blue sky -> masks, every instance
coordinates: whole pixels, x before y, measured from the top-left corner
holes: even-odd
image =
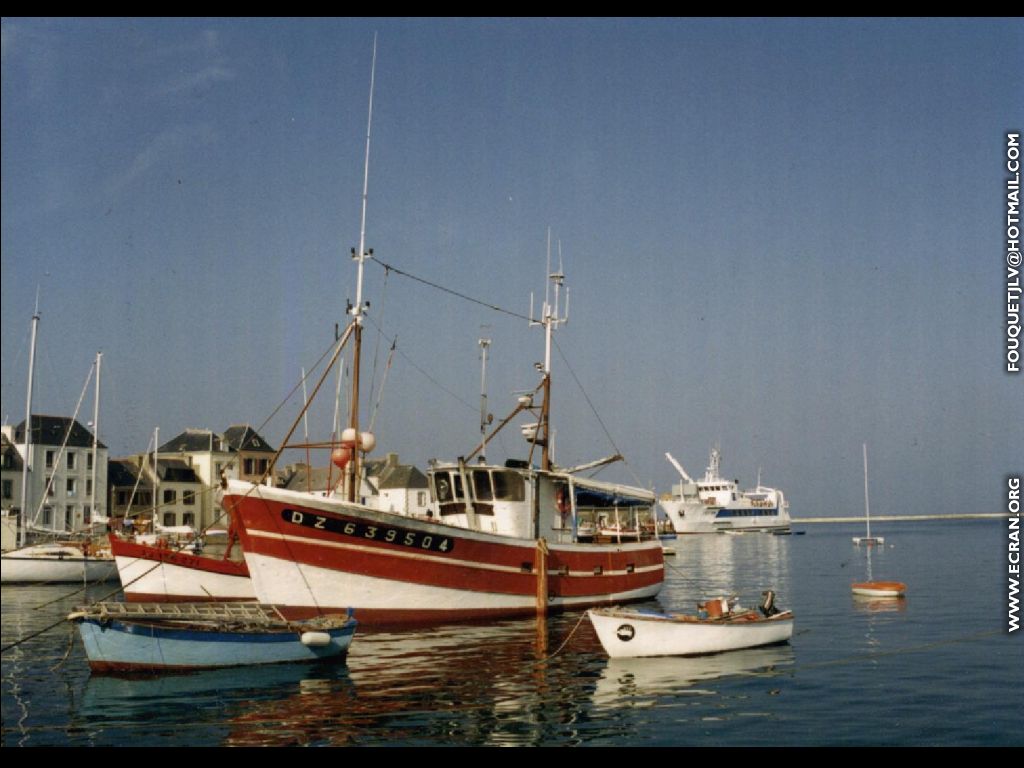
[[[639,21],[359,20],[2,20],[2,418],[11,424],[23,420],[29,322],[38,285],[41,315],[36,413],[71,414],[95,352],[104,351],[101,437],[117,456],[143,450],[155,426],[166,439],[187,428],[262,423],[329,343],[356,281],[348,250],[357,244],[372,36],[379,33],[367,238],[382,261],[525,315],[531,291],[543,292],[546,230],[559,239],[573,300],[558,343],[629,464],[601,475],[666,490],[676,476],[662,455],[670,450],[692,474],[702,473],[711,444],[721,442],[725,474],[753,485],[757,473],[787,491],[795,515],[858,514],[863,507],[860,445],[869,443],[873,512],[996,511],[1005,506],[1004,478],[1022,470],[1024,407],[1021,379],[1003,373],[1005,133],[1024,126],[1020,20],[643,20]],[[372,304],[364,369],[379,389],[385,343],[372,376],[378,325],[399,341],[376,426],[379,446],[417,463],[468,453],[477,437],[480,325],[493,340],[488,369],[491,408],[499,419],[512,407],[514,391],[532,388],[543,347],[539,330],[368,265],[365,291]],[[553,373],[557,460],[572,465],[614,452],[558,353]],[[521,437],[511,431],[490,451],[493,459],[523,456]],[[311,412],[314,437],[327,436],[332,406],[328,397]],[[289,405],[263,431],[279,442],[296,410]]]

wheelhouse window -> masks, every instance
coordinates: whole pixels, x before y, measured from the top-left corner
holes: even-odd
[[[494,492],[494,499],[502,501],[523,501],[525,498],[525,484],[522,477],[518,474],[514,472],[503,470],[496,470],[492,472]]]
[[[491,485],[491,478],[488,470],[474,470],[472,476],[474,489],[475,499],[479,501],[491,501],[493,497]]]

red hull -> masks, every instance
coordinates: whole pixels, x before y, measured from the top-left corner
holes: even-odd
[[[234,512],[259,599],[277,605],[289,618],[310,615],[328,608],[353,607],[360,622],[375,624],[480,619],[534,614],[538,584],[536,541],[499,536],[296,495],[262,489],[257,493],[227,494],[223,505]],[[655,595],[664,579],[663,556],[659,540],[639,544],[603,545],[549,543],[546,567],[548,602],[552,610],[648,598]]]

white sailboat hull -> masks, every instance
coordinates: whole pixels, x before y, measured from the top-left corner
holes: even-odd
[[[66,583],[99,582],[117,579],[117,571],[114,559],[109,554],[96,556],[86,555],[76,547],[57,545],[35,545],[3,554],[0,560],[0,582],[5,584],[26,583]]]

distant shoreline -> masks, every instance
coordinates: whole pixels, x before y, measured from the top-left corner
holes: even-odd
[[[1008,513],[955,513],[951,514],[905,515],[896,516],[892,515],[872,515],[871,520],[875,522],[912,522],[946,520],[1005,519],[1009,517]],[[856,517],[827,517],[791,518],[792,524],[817,523],[863,523],[867,520],[862,516]]]

